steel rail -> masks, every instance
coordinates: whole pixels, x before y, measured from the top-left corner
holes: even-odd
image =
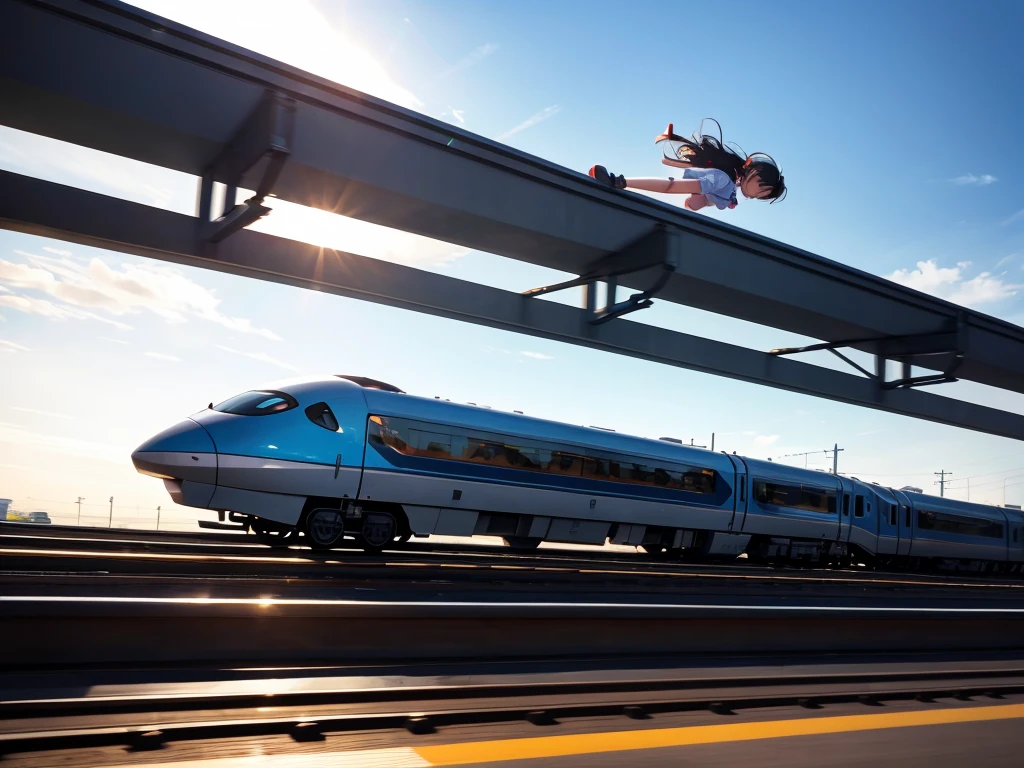
[[[517,691],[517,695],[493,699],[408,700],[407,706],[364,707],[339,714],[337,702],[318,706],[308,701],[278,704],[276,698],[255,699],[248,710],[234,707],[226,710],[180,712],[177,720],[165,708],[153,708],[150,700],[134,702],[138,708],[103,716],[113,724],[97,726],[95,715],[79,725],[74,715],[30,716],[7,723],[13,730],[0,734],[0,754],[46,750],[125,745],[134,750],[157,749],[174,742],[287,734],[297,741],[318,741],[333,733],[404,728],[418,734],[433,733],[438,727],[523,721],[539,725],[557,725],[560,718],[623,716],[633,719],[648,719],[650,715],[701,710],[727,715],[746,708],[801,706],[812,710],[851,702],[877,706],[887,702],[912,700],[928,704],[942,699],[969,700],[975,697],[998,699],[1024,693],[1024,679],[1019,675],[962,678],[920,675],[901,679],[801,680],[790,686],[781,681],[737,687],[708,688],[685,691],[658,691],[641,685],[594,691],[590,694]],[[223,702],[212,696],[211,705]]]

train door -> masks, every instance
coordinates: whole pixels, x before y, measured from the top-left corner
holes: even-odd
[[[871,555],[877,553],[878,537],[878,526],[874,518],[878,511],[873,488],[859,482],[854,485],[851,501],[852,512],[851,517],[850,544],[859,547]]]
[[[877,532],[878,539],[877,548],[877,554],[896,554],[898,550],[899,536],[899,505],[895,497],[886,489],[879,488],[873,493],[876,510]]]
[[[897,519],[899,530],[899,536],[896,554],[903,557],[909,556],[913,537],[913,524],[912,505],[910,499],[904,494],[898,491],[893,491],[894,495],[897,501],[898,508]]]
[[[839,508],[839,517],[840,527],[838,540],[842,543],[849,542],[851,527],[853,484],[845,478],[840,478],[840,495],[837,501]]]
[[[734,466],[734,510],[729,530],[733,532],[742,531],[746,516],[749,498],[748,477],[747,468],[741,457],[734,455],[728,455]]]

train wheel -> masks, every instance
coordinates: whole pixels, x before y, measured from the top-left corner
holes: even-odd
[[[398,534],[398,523],[394,515],[388,512],[372,511],[365,514],[362,528],[357,538],[358,543],[364,551],[372,553],[380,553],[387,545],[392,543]]]
[[[505,545],[512,550],[518,552],[529,552],[537,549],[542,540],[541,538],[520,536],[509,536],[503,538]]]
[[[295,528],[287,528],[256,518],[250,522],[250,528],[260,543],[273,547],[288,547],[297,537],[297,532]]]
[[[330,549],[340,543],[344,536],[344,518],[340,510],[329,508],[318,508],[311,511],[306,518],[305,531],[309,539],[312,548],[318,550],[325,550]]]

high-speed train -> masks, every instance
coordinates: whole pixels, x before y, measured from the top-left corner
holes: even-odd
[[[656,440],[410,395],[389,384],[354,375],[292,381],[240,394],[196,414],[143,443],[131,456],[138,472],[161,478],[175,503],[226,513],[266,539],[284,540],[302,533],[313,548],[340,547],[347,536],[366,550],[376,551],[419,535],[499,536],[516,549],[532,549],[542,542],[637,545],[650,554],[698,559],[735,558],[744,553],[754,562],[860,563],[915,568],[968,568],[978,571],[1019,572],[1024,561],[1023,514],[1019,511],[895,490],[853,479]]]

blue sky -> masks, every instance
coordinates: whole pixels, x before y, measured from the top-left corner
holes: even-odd
[[[720,119],[727,139],[777,158],[791,190],[781,205],[741,202],[736,211],[702,213],[1021,324],[1024,320],[1024,194],[1017,142],[1024,122],[1018,35],[1024,14],[1020,3],[988,3],[965,11],[954,3],[731,3],[724,9],[707,4],[568,2],[355,2],[146,0],[147,9],[582,172],[598,161],[627,176],[666,175],[652,140],[670,121],[687,134],[707,115]],[[675,436],[746,454],[772,458],[841,444],[840,470],[892,485],[914,484],[931,491],[932,471],[953,470],[951,494],[990,502],[1024,501],[1024,444],[503,332],[296,289],[0,231],[0,392],[0,495],[67,520],[79,495],[89,522],[104,522],[113,494],[115,524],[151,523],[160,504],[165,524],[189,526],[197,514],[173,508],[158,482],[135,475],[127,456],[148,435],[213,401],[293,373],[359,373],[389,380],[409,391],[652,436]],[[542,269],[280,203],[259,228],[518,291],[557,277]],[[0,167],[188,213],[193,210],[194,178],[0,128]],[[799,337],[661,303],[634,319],[761,349],[799,342]],[[1024,412],[1024,398],[959,383],[934,391]],[[822,454],[805,458],[810,467],[828,466]]]

